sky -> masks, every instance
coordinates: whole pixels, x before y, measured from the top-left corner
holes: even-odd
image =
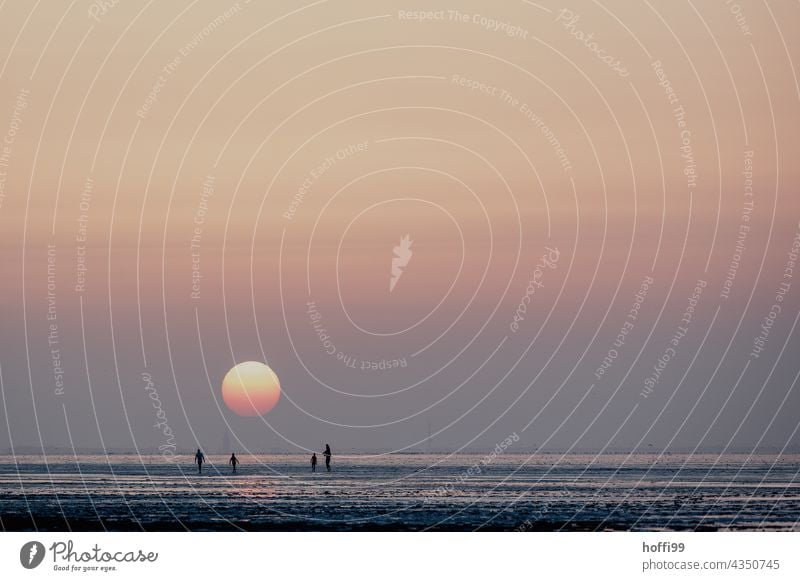
[[[237,451],[320,451],[326,442],[341,452],[480,451],[517,434],[516,450],[778,451],[798,448],[800,272],[795,263],[800,240],[798,37],[796,4],[728,3],[526,2],[281,2],[80,3],[55,7],[16,2],[0,8],[0,393],[0,449],[219,449],[226,433]],[[281,381],[281,401],[263,417],[241,417],[224,405],[221,379],[241,361],[267,362]]]

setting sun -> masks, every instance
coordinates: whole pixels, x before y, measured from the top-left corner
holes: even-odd
[[[241,363],[232,368],[225,376],[222,383],[222,395],[227,407],[238,415],[246,417],[264,415],[274,408],[280,397],[280,384],[277,376],[271,368],[263,363],[250,361]]]

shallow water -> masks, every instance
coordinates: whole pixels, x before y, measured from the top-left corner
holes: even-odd
[[[4,530],[538,530],[800,530],[800,456],[684,455],[508,455],[492,458],[482,455],[450,456],[399,454],[383,456],[334,456],[333,472],[326,472],[323,462],[312,475],[307,456],[287,455],[242,456],[237,475],[231,475],[226,456],[210,456],[200,476],[189,455],[168,461],[160,456],[0,456],[0,521]]]

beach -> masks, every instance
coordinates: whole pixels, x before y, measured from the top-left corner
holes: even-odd
[[[743,530],[799,530],[800,506],[799,457],[766,455],[541,454],[463,455],[408,454],[335,456],[330,473],[321,464],[313,474],[306,455],[238,455],[242,463],[234,476],[227,465],[228,456],[209,456],[200,476],[190,454],[167,459],[160,455],[30,456],[0,456],[0,521],[4,530],[81,531],[383,531],[452,530],[458,531]]]

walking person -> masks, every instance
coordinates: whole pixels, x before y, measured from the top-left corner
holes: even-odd
[[[230,460],[229,458],[229,463],[232,467],[232,473],[236,474],[236,467],[239,462],[235,455],[235,453],[232,453]]]
[[[331,470],[330,464],[331,460],[331,456],[332,456],[330,447],[327,443],[325,446],[325,452],[324,450],[323,454],[325,457],[325,462],[327,471],[330,472]]]
[[[195,461],[198,466],[198,474],[202,474],[202,465],[204,461],[204,455],[199,448],[195,456]]]
[[[311,459],[311,464],[312,472],[315,472],[316,470],[317,462],[317,458],[315,453],[313,453]]]

